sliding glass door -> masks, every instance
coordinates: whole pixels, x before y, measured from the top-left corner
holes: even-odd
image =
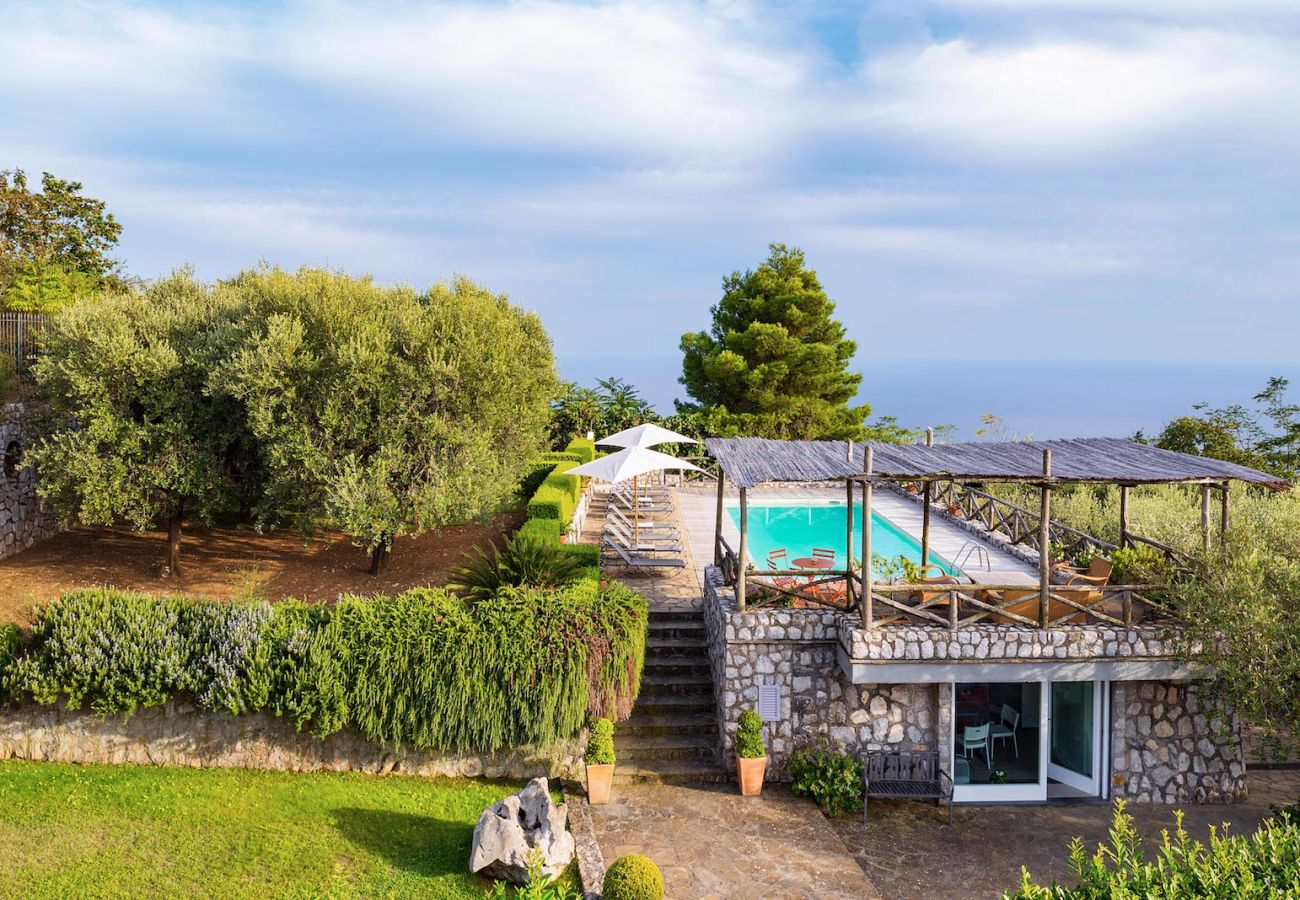
[[[1099,682],[1052,682],[1050,690],[1050,748],[1048,762],[1048,778],[1092,796],[1100,796],[1103,741],[1103,705]]]
[[[1102,796],[1106,735],[1103,682],[1027,682],[974,682],[953,684],[952,775],[954,782],[954,799],[959,802],[1044,801],[1050,796]]]

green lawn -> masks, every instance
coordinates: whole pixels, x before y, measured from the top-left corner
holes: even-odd
[[[468,874],[467,866],[474,825],[483,808],[519,788],[512,782],[324,773],[303,774],[238,770],[95,766],[5,761],[0,764],[0,879],[5,896],[46,897],[95,896],[220,896],[224,897],[357,896],[482,897],[489,883]]]

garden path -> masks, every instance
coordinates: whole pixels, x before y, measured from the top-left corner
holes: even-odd
[[[677,785],[648,783],[615,786],[610,805],[591,807],[591,815],[606,865],[625,853],[644,853],[657,863],[664,874],[667,900],[738,900],[742,898],[790,898],[794,900],[875,900],[882,897],[852,858],[834,828],[813,803],[790,792],[788,786],[767,784],[759,798],[740,796],[735,785]]]

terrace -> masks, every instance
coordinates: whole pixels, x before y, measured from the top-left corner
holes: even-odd
[[[855,446],[851,443],[709,439],[705,446],[720,468],[717,484],[683,490],[682,513],[700,569],[720,727],[729,734],[741,709],[756,708],[769,729],[774,770],[781,773],[792,748],[818,734],[848,753],[937,751],[959,802],[1042,801],[1058,797],[1111,797],[1163,802],[1240,800],[1245,789],[1239,721],[1201,694],[1199,674],[1171,639],[1172,612],[1160,601],[1162,584],[1110,576],[1119,548],[1146,547],[1175,568],[1182,562],[1172,549],[1134,533],[1128,521],[1128,491],[1140,484],[1200,485],[1203,538],[1207,546],[1230,527],[1232,481],[1282,491],[1290,485],[1244,467],[1113,439],[987,444]],[[1121,494],[1117,545],[1052,521],[1052,494],[1065,484],[1118,484]],[[998,481],[1030,485],[1039,492],[1038,510],[1016,507],[983,488]],[[1094,557],[1089,571],[1070,566],[1082,555]],[[887,564],[901,554],[908,566]]]
[[[866,630],[889,625],[928,624],[955,630],[978,625],[1020,625],[1047,629],[1058,625],[1095,623],[1126,627],[1164,620],[1169,614],[1153,596],[1161,584],[1113,584],[1062,565],[1081,551],[1108,552],[1116,546],[1051,521],[1051,490],[1061,484],[1117,484],[1121,488],[1120,546],[1147,545],[1178,562],[1172,548],[1131,532],[1126,514],[1128,489],[1144,484],[1194,484],[1202,486],[1202,527],[1207,548],[1211,540],[1210,491],[1220,492],[1219,535],[1227,536],[1232,480],[1282,490],[1290,487],[1273,476],[1233,464],[1109,438],[1031,443],[876,446],[855,447],[851,442],[773,441],[748,437],[708,440],[707,449],[719,462],[712,556],[741,609],[775,602],[855,610]],[[762,485],[801,483],[802,493],[786,491],[788,501],[827,502],[826,482],[844,482],[839,501],[846,513],[836,555],[839,565],[769,567],[751,547],[751,492]],[[882,520],[919,539],[916,565],[937,564],[946,575],[914,582],[880,580],[881,559],[874,545]],[[1042,501],[1038,512],[1022,509],[979,489],[988,481],[1037,485]],[[728,482],[735,487],[738,501],[734,524],[724,499]],[[854,527],[854,516],[874,522],[871,528]],[[916,490],[908,500],[902,484]]]

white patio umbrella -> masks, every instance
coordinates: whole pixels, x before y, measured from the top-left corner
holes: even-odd
[[[622,447],[649,447],[665,443],[699,443],[696,440],[653,423],[647,423],[623,430],[596,441],[597,445],[610,445]]]
[[[634,479],[634,539],[639,539],[639,476],[650,472],[666,470],[701,471],[698,467],[691,463],[642,446],[633,446],[567,470],[565,474],[589,477],[612,483]]]

